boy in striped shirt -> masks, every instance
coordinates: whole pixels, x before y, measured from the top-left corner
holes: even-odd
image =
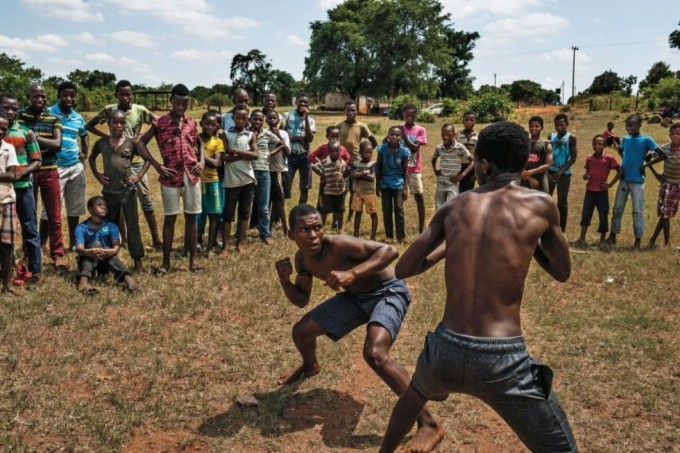
[[[341,233],[343,226],[344,200],[345,188],[344,178],[348,175],[348,168],[344,161],[340,158],[340,150],[341,146],[338,141],[331,141],[328,145],[329,156],[311,167],[313,171],[324,178],[326,182],[323,193],[322,212],[322,223],[325,225],[326,218],[329,213],[333,213],[333,224],[337,223],[337,231]]]
[[[663,152],[658,158],[651,161],[648,165],[655,176],[661,183],[657,205],[657,211],[659,219],[653,235],[650,240],[650,247],[654,246],[659,233],[663,230],[664,234],[664,248],[670,247],[670,218],[675,216],[680,202],[680,123],[675,123],[670,128],[669,134],[671,142],[661,148]],[[664,161],[664,169],[663,174],[659,174],[652,165],[662,160]]]
[[[442,125],[441,131],[442,143],[436,147],[432,160],[432,166],[437,179],[437,183],[435,195],[435,202],[437,211],[445,202],[458,195],[459,191],[459,182],[463,180],[475,167],[471,165],[467,166],[461,173],[461,165],[464,158],[466,161],[472,159],[472,155],[464,145],[456,141],[455,136],[455,127],[450,123],[446,123]],[[437,161],[439,160],[439,168],[437,168]]]

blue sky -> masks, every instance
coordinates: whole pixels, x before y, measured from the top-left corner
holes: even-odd
[[[105,70],[137,83],[155,85],[161,82],[184,83],[189,86],[228,83],[229,65],[234,54],[258,48],[270,58],[274,68],[288,71],[297,79],[301,78],[310,35],[309,22],[326,18],[326,10],[338,4],[339,0],[252,0],[248,1],[184,0],[13,0],[11,9],[4,3],[3,26],[0,30],[0,51],[14,55],[48,75],[64,76],[73,69]],[[521,79],[532,79],[547,88],[557,88],[564,82],[567,95],[571,94],[572,46],[579,46],[576,56],[576,91],[587,88],[595,76],[610,68],[621,76],[636,75],[641,81],[654,61],[665,61],[675,70],[680,70],[680,50],[668,48],[668,34],[679,27],[678,0],[631,1],[486,0],[441,0],[446,12],[450,13],[455,28],[480,33],[471,67],[476,86],[494,83],[494,74],[499,85]]]

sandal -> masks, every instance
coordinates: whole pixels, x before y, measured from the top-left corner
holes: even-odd
[[[152,273],[153,275],[161,277],[166,275],[167,273],[168,275],[169,270],[164,267],[160,266],[162,267],[153,267],[152,269]]]
[[[189,267],[189,270],[194,273],[196,273],[200,272],[204,270],[204,267],[198,264],[194,264]]]
[[[95,295],[99,293],[99,291],[97,288],[87,285],[89,286],[84,287],[83,289],[79,290],[83,295],[90,296]]]

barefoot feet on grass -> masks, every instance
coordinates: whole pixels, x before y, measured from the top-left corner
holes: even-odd
[[[307,370],[304,365],[301,365],[292,369],[281,375],[277,383],[279,385],[285,385],[293,383],[304,378],[308,378],[317,375],[320,371],[320,367],[318,363],[316,363]]]
[[[424,453],[434,450],[444,437],[444,429],[439,425],[428,425],[424,424],[418,428],[415,435],[404,447],[401,451],[405,452]]]

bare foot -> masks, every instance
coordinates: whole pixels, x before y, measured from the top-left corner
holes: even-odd
[[[432,426],[424,424],[418,428],[414,437],[405,445],[401,451],[406,452],[411,452],[423,453],[433,451],[444,437],[444,429],[439,425]]]
[[[228,255],[227,247],[226,246],[219,252],[218,257],[219,258],[226,258]]]
[[[278,385],[287,385],[295,382],[304,378],[309,378],[319,374],[321,369],[319,364],[315,363],[313,367],[309,370],[305,370],[304,365],[301,365],[288,371],[282,375],[277,382]]]
[[[134,260],[134,266],[135,272],[140,273],[144,270],[143,269],[142,261],[138,259],[136,260]]]

